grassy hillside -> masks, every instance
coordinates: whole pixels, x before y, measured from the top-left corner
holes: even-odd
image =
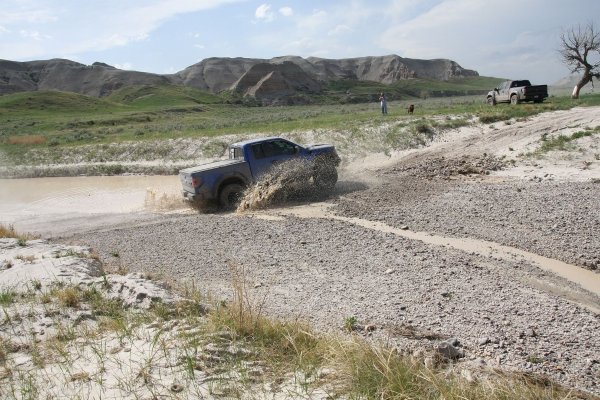
[[[500,105],[493,107],[484,104],[484,95],[432,97],[425,93],[451,94],[478,91],[484,93],[501,80],[494,78],[476,77],[453,82],[435,82],[419,80],[408,80],[388,86],[367,82],[340,82],[330,85],[329,92],[315,99],[320,103],[305,105],[269,107],[249,107],[242,104],[232,104],[227,95],[219,96],[198,90],[175,86],[126,87],[101,100],[73,93],[53,92],[31,92],[0,96],[0,165],[25,165],[30,162],[34,153],[44,152],[43,162],[63,163],[62,154],[82,145],[139,142],[181,138],[211,138],[226,134],[246,135],[250,134],[285,135],[295,132],[324,129],[347,132],[363,132],[366,127],[382,126],[391,121],[407,124],[418,120],[425,124],[438,125],[441,117],[455,125],[477,117],[488,123],[533,115],[545,111],[570,108],[577,105],[600,105],[600,95],[586,95],[576,102],[566,97],[551,97],[541,104]],[[383,90],[390,95],[389,114],[383,119],[379,113],[377,93]],[[162,154],[151,145],[144,159],[162,159]],[[415,115],[407,115],[405,110],[408,103],[416,104]],[[82,159],[106,161],[86,154]],[[361,96],[365,102],[355,102],[355,97]],[[419,96],[407,95],[419,92]]]
[[[153,86],[134,85],[119,89],[105,99],[115,103],[125,104],[137,107],[148,107],[152,108],[192,106],[200,104],[213,104],[222,103],[223,99],[216,95],[196,89],[181,86],[167,85]]]
[[[0,96],[0,118],[11,115],[28,115],[60,113],[66,113],[103,112],[115,107],[113,105],[104,100],[74,93],[55,91],[41,91],[37,92],[24,92]]]

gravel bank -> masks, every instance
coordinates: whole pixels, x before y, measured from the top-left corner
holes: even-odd
[[[453,180],[415,178],[393,170],[380,172],[381,181],[386,182],[375,188],[347,194],[339,200],[337,210],[339,214],[384,222],[395,227],[409,226],[411,230],[434,232],[453,236],[478,238],[518,248],[600,272],[600,183],[583,182],[517,181],[498,182],[489,178],[475,182],[457,178]]]
[[[265,309],[272,316],[307,319],[320,329],[339,331],[346,318],[355,316],[359,322],[377,326],[372,338],[388,341],[409,352],[430,348],[444,338],[453,337],[459,340],[468,365],[484,365],[546,374],[564,384],[600,394],[600,338],[595,334],[600,327],[600,316],[543,289],[551,286],[575,292],[578,288],[518,260],[502,260],[435,246],[334,220],[245,216],[225,214],[180,216],[157,223],[77,235],[68,240],[89,244],[99,251],[105,263],[126,266],[129,270],[150,272],[183,282],[195,282],[218,297],[228,297],[231,292],[231,268],[244,269],[253,295],[259,300],[266,296]]]

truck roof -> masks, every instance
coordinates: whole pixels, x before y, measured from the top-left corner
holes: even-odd
[[[265,141],[279,139],[286,140],[288,140],[280,137],[265,137],[263,138],[256,138],[234,143],[229,146],[232,147],[242,147],[249,144],[259,143]]]

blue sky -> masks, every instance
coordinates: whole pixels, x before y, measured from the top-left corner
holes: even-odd
[[[560,33],[571,26],[593,22],[600,28],[600,1],[594,0],[328,0],[281,1],[223,0],[0,0],[0,59],[19,61],[65,58],[87,64],[100,61],[122,68],[158,73],[174,73],[209,57],[237,57],[268,58],[285,55],[314,56],[326,58],[343,58],[394,54],[409,58],[450,58],[465,68],[477,70],[481,75],[530,80],[535,83],[552,83],[570,73],[557,55]]]

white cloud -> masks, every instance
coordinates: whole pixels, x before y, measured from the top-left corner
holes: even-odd
[[[294,12],[292,8],[287,6],[279,9],[279,13],[284,16],[287,17],[293,16],[294,14]]]
[[[259,20],[263,20],[269,22],[273,20],[274,18],[274,13],[270,10],[271,6],[267,4],[262,4],[256,9],[255,13],[255,17]]]
[[[1,25],[0,26],[0,34],[3,33],[8,33],[12,32],[10,30],[6,28]]]
[[[577,8],[570,3],[558,0],[489,0],[484,2],[479,0],[444,0],[405,19],[403,14],[391,15],[392,21],[375,42],[390,52],[413,58],[446,58],[453,59],[466,68],[476,69],[481,75],[530,79],[537,82],[554,79],[561,67],[556,51],[561,25],[569,25],[600,13],[600,4],[595,0],[581,0]],[[398,7],[410,7],[410,1],[396,0]]]
[[[7,11],[9,10],[0,11],[0,18],[5,24],[26,23],[34,24],[35,23],[43,23],[54,22],[58,20],[58,15],[57,17],[56,12],[50,9],[38,8],[23,8],[23,4],[19,10]]]
[[[328,31],[328,35],[331,36],[336,36],[346,34],[352,32],[352,30],[349,26],[345,25],[337,25],[335,28]]]
[[[51,39],[51,36],[42,34],[40,32],[36,31],[20,30],[19,33],[23,38],[32,39],[38,41],[40,41],[44,39]]]
[[[310,15],[300,20],[298,24],[299,28],[306,30],[315,30],[325,26],[332,22],[328,20],[328,13],[323,10],[316,10]]]
[[[0,20],[6,29],[21,33],[18,42],[0,42],[0,54],[11,59],[53,56],[58,53],[75,54],[90,51],[98,52],[149,38],[152,33],[165,22],[178,15],[212,9],[228,4],[239,2],[244,0],[132,0],[125,2],[118,0],[105,0],[100,8],[92,2],[60,2],[53,0],[3,0]],[[34,34],[43,30],[52,33],[52,38],[43,49],[35,44],[41,39],[50,39],[49,35]]]

